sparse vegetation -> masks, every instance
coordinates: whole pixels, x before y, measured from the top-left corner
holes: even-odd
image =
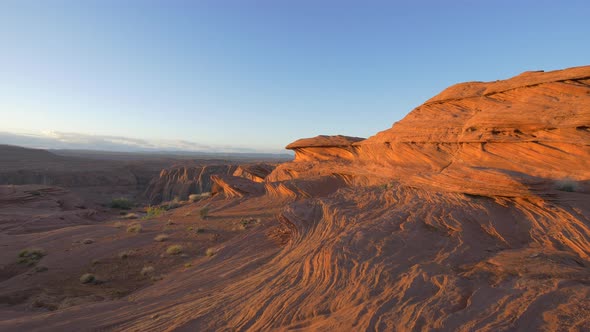
[[[44,250],[39,248],[31,248],[27,249],[24,249],[19,252],[18,257],[18,261],[17,261],[19,264],[34,265],[40,261],[46,254]]]
[[[144,276],[152,275],[153,274],[155,270],[154,267],[150,266],[144,266],[140,272],[141,275]]]
[[[166,212],[166,209],[160,206],[148,206],[146,210],[146,215],[144,218],[144,219],[148,219],[157,217],[161,215]]]
[[[256,225],[256,224],[260,223],[260,219],[250,218],[242,218],[240,221],[240,228],[244,230]]]
[[[120,218],[125,219],[137,219],[138,217],[138,215],[134,213],[126,213]]]
[[[94,243],[94,240],[89,238],[82,240],[82,244],[90,244]]]
[[[116,222],[112,225],[117,228],[122,228],[124,225],[124,223],[119,221],[117,222]]]
[[[557,182],[557,190],[568,192],[575,192],[578,188],[578,183],[572,179],[564,179],[562,180]]]
[[[180,201],[178,197],[175,197],[172,201],[168,202],[163,208],[166,210],[176,209],[177,208],[181,206],[181,205]]]
[[[206,251],[206,256],[210,257],[215,255],[218,252],[213,248],[208,248]]]
[[[130,257],[134,254],[134,251],[130,250],[128,250],[126,251],[120,252],[118,255],[120,259],[126,259]]]
[[[158,235],[153,239],[158,242],[163,242],[168,240],[169,238],[169,236],[165,234],[160,234]]]
[[[96,280],[96,276],[90,273],[86,273],[80,277],[80,282],[83,284],[94,283]]]
[[[133,202],[126,198],[116,198],[111,201],[110,206],[110,207],[115,209],[130,210],[133,206]]]
[[[127,232],[130,233],[140,233],[142,230],[142,226],[139,224],[133,224],[127,227]]]
[[[190,194],[188,198],[191,203],[193,203],[209,197],[211,196],[211,193],[209,192],[203,192],[205,193],[197,194]]]
[[[205,219],[209,216],[209,207],[207,206],[203,206],[199,211],[200,218],[204,220]]]
[[[181,245],[172,245],[167,248],[166,253],[170,255],[176,255],[181,253],[183,249]]]

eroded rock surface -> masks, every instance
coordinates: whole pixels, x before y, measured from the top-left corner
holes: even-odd
[[[72,329],[81,328],[154,331],[165,330],[226,330],[441,331],[590,331],[590,105],[590,66],[554,72],[529,72],[504,81],[467,83],[453,86],[420,106],[393,127],[367,139],[322,137],[298,141],[288,146],[296,151],[296,160],[276,167],[261,183],[228,175],[213,177],[224,190],[198,205],[210,207],[210,220],[262,215],[269,219],[215,248],[214,256],[195,258],[193,269],[177,270],[155,285],[143,289],[120,301],[109,301],[47,313],[1,314],[0,329]],[[270,219],[263,211],[273,211]]]

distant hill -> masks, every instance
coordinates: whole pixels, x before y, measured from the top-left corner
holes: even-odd
[[[62,157],[42,149],[34,149],[21,147],[17,146],[0,144],[0,161],[7,162],[17,162],[21,161],[32,162],[36,162],[59,161],[65,159]]]

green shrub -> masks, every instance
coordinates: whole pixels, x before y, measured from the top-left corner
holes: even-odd
[[[176,255],[181,253],[183,248],[182,247],[181,245],[172,245],[167,248],[166,253],[170,255]]]
[[[46,254],[44,250],[39,248],[27,248],[29,249],[24,249],[19,252],[17,261],[19,264],[34,265],[42,259]]]
[[[133,206],[133,204],[129,199],[125,198],[116,198],[111,201],[110,206],[112,208],[127,210],[131,209]]]

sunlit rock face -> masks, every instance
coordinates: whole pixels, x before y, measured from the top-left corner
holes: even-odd
[[[504,81],[458,84],[434,97],[387,130],[367,139],[339,136],[321,136],[297,141],[286,147],[295,151],[296,160],[280,165],[262,179],[250,172],[227,169],[212,178],[215,195],[193,205],[173,210],[166,218],[195,220],[190,211],[207,206],[207,226],[237,225],[225,230],[224,235],[239,234],[220,244],[215,237],[202,243],[202,250],[214,246],[214,255],[190,255],[191,265],[176,269],[159,281],[119,301],[108,301],[60,310],[49,314],[30,311],[0,322],[2,330],[77,330],[82,329],[213,331],[217,330],[408,331],[590,331],[590,130],[590,66],[553,72],[529,72]],[[149,244],[163,223],[155,222],[143,241]],[[4,284],[4,292],[13,291],[13,284]],[[203,234],[192,237],[190,241],[203,241]],[[99,248],[107,248],[108,240],[103,240]]]

